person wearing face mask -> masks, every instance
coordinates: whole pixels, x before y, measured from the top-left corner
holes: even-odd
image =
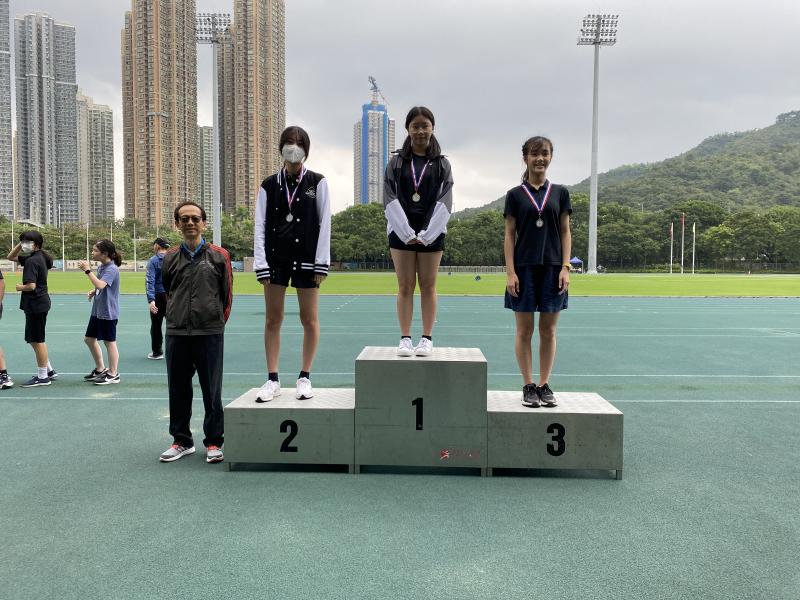
[[[443,156],[434,132],[435,119],[433,114],[427,107],[413,107],[407,114],[405,125],[408,135],[401,149],[391,157],[385,171],[384,204],[390,250],[398,282],[397,313],[402,336],[396,353],[400,356],[429,356],[433,351],[432,331],[436,317],[437,301],[436,282],[439,266],[443,253],[445,236],[452,209],[452,170],[449,161]],[[417,281],[419,282],[423,329],[422,336],[417,345],[413,345],[410,331],[413,314],[413,299]]]
[[[548,383],[556,353],[556,327],[560,311],[567,308],[571,249],[570,215],[572,210],[569,192],[565,187],[548,181],[546,172],[553,155],[553,143],[545,137],[535,135],[522,145],[522,157],[526,167],[521,184],[507,191],[504,212],[505,224],[504,249],[507,277],[505,307],[514,311],[516,328],[515,353],[524,383],[522,393],[522,404],[529,407],[556,406],[556,398]],[[534,312],[539,312],[539,377],[538,384],[533,381],[531,341],[534,329]]]
[[[20,241],[7,256],[8,260],[17,262],[23,266],[22,283],[16,285],[16,290],[20,292],[20,309],[24,311],[26,320],[25,331],[25,341],[30,344],[35,354],[37,365],[37,373],[21,387],[49,386],[58,376],[49,361],[47,346],[45,340],[47,316],[51,306],[47,283],[49,270],[53,265],[53,258],[42,249],[44,241],[42,235],[37,231],[27,231],[20,234]]]
[[[330,254],[331,212],[327,181],[323,175],[307,169],[305,163],[310,151],[310,140],[306,130],[296,126],[289,126],[281,133],[278,147],[285,163],[279,172],[266,178],[260,186],[256,204],[254,234],[254,269],[258,281],[263,285],[266,309],[266,319],[264,337],[268,377],[257,393],[256,402],[268,402],[281,393],[279,371],[280,331],[284,316],[284,305],[286,290],[289,285],[296,288],[303,331],[302,364],[296,384],[295,398],[300,399],[312,398],[311,370],[319,339],[318,303],[320,286],[328,274]]]

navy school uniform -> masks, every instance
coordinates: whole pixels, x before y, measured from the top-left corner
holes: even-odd
[[[278,285],[288,285],[290,277],[294,287],[315,287],[312,277],[316,274],[327,275],[330,263],[331,210],[327,181],[323,175],[304,168],[297,176],[289,175],[285,169],[265,179],[260,186],[256,204],[254,234],[254,269],[258,280],[269,279]],[[290,207],[286,192],[296,194]]]
[[[504,216],[514,217],[516,222],[516,238],[514,250],[514,268],[519,280],[519,294],[516,298],[505,292],[505,307],[518,312],[557,312],[568,307],[568,293],[559,294],[558,281],[562,266],[569,257],[562,257],[560,221],[562,213],[572,214],[572,208],[568,190],[563,185],[553,184],[547,202],[540,213],[523,187],[524,185],[539,206],[543,204],[550,183],[547,179],[537,191],[526,181],[506,193]],[[537,221],[541,218],[542,226],[538,228]]]

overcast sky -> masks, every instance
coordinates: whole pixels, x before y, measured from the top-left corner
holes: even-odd
[[[548,175],[556,182],[573,184],[588,176],[590,169],[593,48],[575,45],[581,19],[588,12],[620,13],[618,45],[601,49],[599,170],[603,171],[625,164],[656,161],[681,153],[713,134],[769,126],[779,113],[800,109],[800,54],[797,50],[800,3],[796,0],[764,0],[758,3],[735,0],[611,1],[600,4],[566,0],[406,0],[402,3],[367,0],[286,0],[287,124],[300,124],[308,130],[313,144],[309,167],[328,176],[335,212],[353,203],[353,126],[370,96],[368,74],[376,77],[398,126],[397,146],[402,143],[404,118],[411,105],[424,104],[436,114],[436,135],[454,167],[454,209],[486,204],[517,183],[521,169],[520,144],[532,134],[548,135],[555,143],[555,156]],[[131,0],[11,0],[11,17],[38,10],[77,27],[77,81],[85,94],[115,110],[116,214],[122,217],[123,187],[121,132],[120,33]],[[211,125],[211,48],[199,47],[198,116],[200,124]],[[233,12],[231,0],[197,0],[197,11]]]

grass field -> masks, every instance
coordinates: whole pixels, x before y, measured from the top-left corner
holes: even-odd
[[[653,296],[676,297],[745,297],[800,296],[800,275],[708,275],[604,274],[600,275],[572,275],[570,294],[574,296],[631,296],[642,297]],[[321,294],[333,295],[396,294],[396,276],[391,272],[360,273],[334,272],[322,286]],[[505,286],[505,274],[480,274],[480,280],[476,280],[476,274],[456,273],[449,275],[441,273],[438,285],[440,295],[494,296],[503,294]],[[83,273],[51,271],[49,279],[50,292],[55,294],[84,293],[91,289]],[[235,273],[235,294],[261,294],[261,287],[252,273]],[[122,276],[122,293],[139,294],[144,292],[144,272],[124,272]],[[19,281],[19,271],[5,274],[9,292]]]

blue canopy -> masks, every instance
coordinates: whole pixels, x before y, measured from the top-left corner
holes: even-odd
[[[569,260],[569,262],[572,264],[583,264],[583,261],[579,258],[576,256]]]

